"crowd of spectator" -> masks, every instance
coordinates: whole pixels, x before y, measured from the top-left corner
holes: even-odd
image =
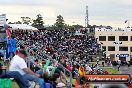
[[[85,67],[90,68],[90,69],[86,69],[91,71],[91,70],[93,68],[89,65],[88,64],[89,62],[93,60],[92,55],[96,55],[99,54],[99,44],[97,42],[95,37],[94,36],[84,35],[78,35],[70,34],[68,30],[49,30],[31,31],[21,31],[15,30],[17,31],[12,31],[12,34],[17,38],[15,39],[19,41],[17,42],[24,41],[23,44],[24,42],[25,47],[32,46],[30,45],[41,47],[41,51],[43,51],[47,54],[51,56],[52,58],[56,60],[60,63],[71,72],[72,72],[74,78],[77,74],[76,69],[80,69],[77,71],[82,75],[84,75],[84,72],[81,72],[82,69],[86,70]],[[38,55],[42,54],[39,51]]]
[[[64,70],[58,65],[54,66],[56,64],[54,63],[59,63],[62,65],[72,73],[72,77],[74,78],[78,78],[79,76],[83,76],[86,74],[108,74],[108,72],[104,71],[103,70],[99,68],[99,60],[97,60],[96,65],[90,65],[89,62],[94,60],[93,59],[92,56],[98,55],[100,50],[99,44],[98,44],[96,39],[94,36],[84,35],[78,35],[70,34],[68,30],[44,30],[36,31],[16,30],[14,31],[13,29],[12,33],[15,37],[18,45],[17,48],[20,44],[24,45],[20,47],[22,47],[25,49],[26,49],[31,46],[37,47],[37,50],[33,49],[30,53],[29,61],[30,63],[28,64],[33,72],[38,72],[39,70],[43,70],[40,68],[44,68],[46,72],[42,78],[44,78],[44,81],[48,83],[53,84],[51,85],[55,87],[52,87],[55,88],[56,85],[57,87],[56,80],[57,81],[58,81],[58,75],[62,75],[60,76],[64,78],[60,81],[65,85],[67,85],[67,80],[66,75],[70,76],[69,75],[68,73],[64,74]],[[52,64],[50,64],[49,60],[43,60],[42,57],[40,58],[39,56],[43,56],[42,53],[43,52],[47,55],[53,58],[56,62],[52,62]],[[52,71],[50,70],[56,67],[56,70],[54,70],[54,74],[51,75]],[[79,83],[82,84],[84,83],[80,81]],[[51,83],[51,81],[56,83]],[[36,53],[38,56],[35,55]],[[62,81],[64,80],[65,78],[65,81]],[[59,83],[61,82],[57,82],[57,83]],[[75,86],[77,85],[72,85]],[[47,64],[48,62],[48,66]]]
[[[54,88],[59,87],[59,84],[63,86],[63,87],[70,84],[67,83],[69,82],[67,77],[66,76],[70,77],[70,73],[72,74],[72,78],[79,79],[77,78],[88,74],[109,74],[107,71],[100,68],[101,64],[99,63],[99,59],[97,60],[95,65],[93,64],[88,63],[92,61],[93,61],[93,56],[99,55],[100,53],[100,46],[97,42],[97,39],[92,35],[90,36],[86,34],[78,35],[72,34],[68,31],[70,30],[40,30],[36,31],[16,30],[12,30],[12,39],[16,40],[17,42],[17,46],[15,47],[19,47],[19,49],[15,49],[16,55],[20,53],[17,51],[23,49],[25,50],[32,46],[34,49],[27,51],[29,52],[29,56],[27,61],[26,61],[28,66],[33,72],[39,74],[41,73],[41,78],[43,78],[46,84],[47,83],[51,85],[49,86]],[[107,59],[104,60],[107,60],[105,64],[105,62],[102,62],[102,63],[103,68],[107,62],[111,67],[112,63],[114,66],[114,63]],[[50,56],[53,60],[53,61],[46,59],[43,54]],[[118,67],[119,69],[123,62],[122,61],[120,65],[118,60],[115,64],[118,64]],[[58,64],[60,64],[70,72],[65,72],[64,69]],[[80,79],[79,84],[84,84],[84,79],[82,82]],[[13,50],[13,53],[11,52],[9,54],[12,53],[10,57],[14,56],[14,52]],[[79,85],[74,85],[74,83],[72,86],[76,87]],[[21,75],[22,74],[16,73],[17,75]],[[11,51],[14,49],[10,49],[10,51]],[[7,45],[11,45],[13,44],[9,44]],[[13,76],[14,78],[17,76]],[[9,73],[10,75],[10,72],[6,72]],[[128,66],[130,65],[129,63]]]
[[[69,33],[68,31],[58,30],[53,30],[47,31],[49,30],[45,30],[43,31],[30,31],[32,32],[24,31],[14,31],[11,33],[15,34],[17,40],[21,40],[25,42],[25,45],[31,45],[36,44],[41,47],[43,48],[41,49],[47,52],[45,53],[50,53],[51,57],[52,55],[54,59],[59,59],[55,57],[64,58],[70,58],[69,60],[77,61],[80,63],[86,60],[87,63],[90,59],[90,55],[95,55],[99,53],[99,45],[94,37],[95,36],[81,35],[69,35]]]

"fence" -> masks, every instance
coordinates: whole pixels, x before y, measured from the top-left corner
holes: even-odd
[[[30,53],[33,49],[37,49],[38,52],[42,52],[42,56],[41,56],[37,54],[36,56],[44,60],[47,60],[45,59],[49,60],[48,59],[50,60],[54,62],[57,60],[55,60],[50,56],[46,54],[45,53],[41,48],[42,47],[33,46],[31,46],[27,48],[28,54],[29,56],[30,54]],[[67,72],[69,73],[70,77],[69,81],[68,79],[70,86],[69,84],[69,88],[72,88],[72,73],[62,65],[60,64],[58,64],[60,68],[61,67],[64,71],[65,76]],[[42,69],[42,68],[41,67],[41,69]]]

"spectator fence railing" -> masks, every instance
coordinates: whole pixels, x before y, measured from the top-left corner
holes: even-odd
[[[55,60],[50,56],[46,54],[45,53],[40,47],[35,46],[31,46],[27,48],[28,55],[30,55],[30,53],[33,49],[37,49],[38,52],[42,52],[42,56],[41,56],[37,54],[36,55],[37,57],[42,59],[45,60],[49,59],[50,60],[54,62],[57,60]],[[66,68],[62,65],[63,64],[58,63],[59,67],[60,67],[64,70],[64,74],[67,75],[66,73],[68,72],[70,76],[70,79],[68,81],[70,85],[68,85],[68,87],[69,88],[69,87],[72,88],[72,73]],[[42,69],[42,68],[41,67],[41,69]]]

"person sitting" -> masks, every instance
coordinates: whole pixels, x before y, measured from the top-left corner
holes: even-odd
[[[15,82],[16,81],[20,88],[27,88],[31,85],[28,84],[28,80],[24,79],[23,77],[19,72],[15,71],[10,71],[6,70],[8,71],[3,71],[3,67],[1,63],[0,64],[0,78],[14,78]],[[4,67],[4,69],[5,69],[5,68]]]
[[[23,77],[24,78],[30,81],[33,81],[37,83],[43,88],[42,86],[44,85],[41,85],[45,83],[44,82],[43,80],[39,79],[40,75],[35,73],[29,68],[28,68],[26,63],[27,57],[26,59],[27,55],[27,54],[25,50],[19,50],[18,54],[14,56],[12,60],[11,61],[9,68],[9,71],[16,71],[20,73]],[[41,80],[42,83],[40,83],[40,80]]]
[[[7,72],[2,72],[0,76],[0,78],[14,78],[14,79],[17,83],[20,88],[29,88],[30,87],[30,83],[29,85],[27,78],[26,80],[18,71],[5,71]],[[5,75],[5,73],[6,73],[6,74]]]

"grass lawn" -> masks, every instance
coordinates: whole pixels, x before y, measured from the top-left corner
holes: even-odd
[[[111,67],[106,65],[105,67],[100,66],[100,68],[101,68],[108,71],[110,74],[117,74],[121,73],[117,70]],[[90,66],[92,64],[94,64],[95,66],[96,62],[90,62]]]
[[[11,87],[12,88],[19,88],[19,87],[16,82],[12,82]]]
[[[114,69],[111,67],[104,67],[103,69],[107,70],[109,73],[110,74],[119,74],[120,72],[118,70]]]

